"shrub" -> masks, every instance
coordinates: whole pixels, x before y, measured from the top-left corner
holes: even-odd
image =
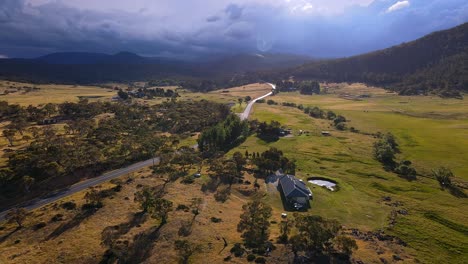
[[[222,221],[222,219],[221,218],[211,217],[211,222],[216,223],[218,223]]]
[[[35,225],[34,226],[33,228],[35,231],[40,229],[46,226],[46,223],[45,222],[41,222]]]
[[[176,210],[180,211],[178,210],[182,210],[186,212],[190,211],[189,210],[189,207],[183,204],[179,204],[176,209]]]
[[[255,260],[256,256],[253,254],[249,254],[247,257],[247,261],[251,262]]]
[[[433,177],[437,180],[442,188],[450,187],[452,186],[452,182],[451,179],[453,178],[453,174],[451,170],[445,167],[440,167],[440,168],[433,170],[432,173]]]
[[[184,221],[178,231],[178,235],[186,237],[190,235],[192,231],[191,224],[190,222],[186,221]]]
[[[113,192],[120,192],[122,189],[122,185],[119,184],[114,187],[112,189]]]
[[[340,122],[340,123],[335,124],[336,129],[340,130],[342,131],[346,129],[346,126],[344,122]]]
[[[400,162],[396,168],[395,169],[395,173],[396,173],[405,178],[409,180],[413,180],[416,179],[416,170],[410,165],[412,164],[411,161],[405,160],[401,162]]]
[[[181,182],[181,183],[186,184],[192,184],[194,181],[195,180],[193,176],[191,175],[184,177]]]
[[[229,188],[225,188],[221,190],[219,190],[217,191],[214,196],[216,201],[225,203],[224,202],[229,198],[230,193],[230,189]]]
[[[240,243],[235,243],[233,247],[231,248],[230,252],[234,254],[234,256],[239,257],[241,257],[245,252],[245,250]]]
[[[71,202],[66,202],[61,205],[63,209],[69,210],[73,210],[76,209],[76,203],[69,201]]]
[[[61,214],[56,214],[56,215],[52,217],[51,221],[54,222],[63,221],[63,215]]]
[[[263,257],[258,257],[255,259],[255,263],[266,263],[266,259]]]

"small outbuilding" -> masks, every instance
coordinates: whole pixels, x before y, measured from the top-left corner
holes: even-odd
[[[284,175],[279,178],[279,188],[287,202],[291,205],[294,209],[299,210],[308,206],[310,200],[313,196],[311,191],[304,182],[298,179],[292,175]]]

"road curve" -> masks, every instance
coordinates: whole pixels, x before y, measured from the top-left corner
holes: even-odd
[[[159,158],[154,158],[154,160],[152,159],[136,163],[124,168],[105,173],[97,177],[92,178],[75,184],[66,189],[47,196],[44,198],[38,198],[21,205],[16,206],[21,207],[27,210],[33,210],[41,207],[50,203],[52,203],[65,197],[76,193],[90,187],[98,185],[104,182],[124,175],[141,169],[149,166],[153,165],[153,162],[159,162]],[[5,217],[9,210],[4,211],[0,212],[0,221],[4,220]]]
[[[249,116],[253,106],[257,101],[269,96],[273,94],[273,91],[272,91],[249,102],[243,113],[242,112],[239,116],[241,120],[245,120],[248,119]],[[271,83],[266,83],[272,87],[272,90],[276,89],[276,87],[275,85]]]

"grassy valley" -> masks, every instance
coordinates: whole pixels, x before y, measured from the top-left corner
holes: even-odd
[[[248,254],[271,263],[284,263],[293,259],[292,244],[278,242],[285,220],[280,215],[286,212],[291,220],[300,216],[315,215],[339,221],[344,235],[355,240],[358,247],[347,261],[354,263],[402,262],[407,263],[463,263],[467,255],[466,195],[468,180],[466,162],[468,143],[468,106],[464,100],[425,96],[400,96],[382,89],[359,84],[327,83],[320,86],[328,92],[318,95],[302,95],[297,92],[281,92],[254,106],[249,118],[251,127],[257,122],[276,121],[291,131],[290,135],[274,140],[261,139],[253,127],[250,134],[225,154],[203,157],[185,148],[195,145],[200,134],[208,130],[210,125],[197,129],[188,128],[196,120],[197,112],[187,119],[184,111],[171,112],[170,119],[161,118],[154,122],[185,120],[188,131],[180,134],[173,125],[171,129],[154,128],[155,135],[169,137],[159,148],[162,161],[158,167],[142,169],[74,194],[63,199],[28,213],[20,229],[14,222],[0,224],[0,262],[11,263],[105,263],[133,261],[149,263],[174,263],[188,260],[192,263],[205,263],[208,258],[214,263],[247,263]],[[258,169],[255,153],[263,153],[273,147],[281,150],[284,156],[295,163],[295,175],[306,182],[310,177],[321,177],[335,181],[339,187],[335,192],[307,183],[314,196],[307,212],[300,212],[296,215],[285,208],[279,191]],[[237,258],[234,244],[246,242],[237,230],[244,205],[257,200],[271,206],[269,241],[275,248],[268,256],[251,249]],[[82,93],[88,92],[89,100],[108,102],[118,91],[95,87],[74,87],[50,85],[29,93],[7,94],[8,102],[24,105],[49,102],[78,101]],[[231,106],[231,111],[240,112],[245,106],[246,95],[255,98],[271,90],[268,84],[255,84],[201,94],[177,88],[177,104],[202,102],[207,100]],[[392,132],[399,146],[398,160],[410,160],[417,172],[416,179],[408,180],[387,169],[374,158],[374,146],[378,133]],[[151,194],[173,203],[167,213],[167,223],[143,210],[138,197],[151,187]],[[297,107],[286,106],[285,102],[330,111],[347,118],[345,130],[338,130],[330,120],[314,118]],[[247,159],[240,176],[230,184],[223,183],[222,171],[238,158],[239,153]],[[442,166],[450,168],[454,175],[452,182],[456,189],[443,189],[432,174],[432,170]],[[164,117],[170,114],[157,106],[168,103],[166,98],[143,99],[131,99],[141,106],[155,107],[155,116]],[[48,92],[66,91],[67,96],[48,101]],[[26,147],[29,143],[25,141],[16,146],[15,151]],[[219,180],[216,191],[209,188],[215,179]],[[299,230],[294,228],[289,237],[297,235]],[[4,139],[2,149],[7,148],[8,141]],[[201,178],[190,176],[199,171]],[[12,86],[35,86],[16,83]],[[188,164],[181,157],[190,157]],[[330,136],[323,135],[322,131],[328,131]]]

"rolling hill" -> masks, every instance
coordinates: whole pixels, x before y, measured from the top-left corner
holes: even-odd
[[[417,40],[382,50],[347,58],[319,61],[305,64],[282,72],[283,77],[292,75],[300,79],[318,79],[339,82],[362,82],[374,85],[384,86],[389,89],[397,91],[402,94],[417,94],[433,92],[449,95],[460,92],[468,92],[468,22],[454,28],[433,33]]]

